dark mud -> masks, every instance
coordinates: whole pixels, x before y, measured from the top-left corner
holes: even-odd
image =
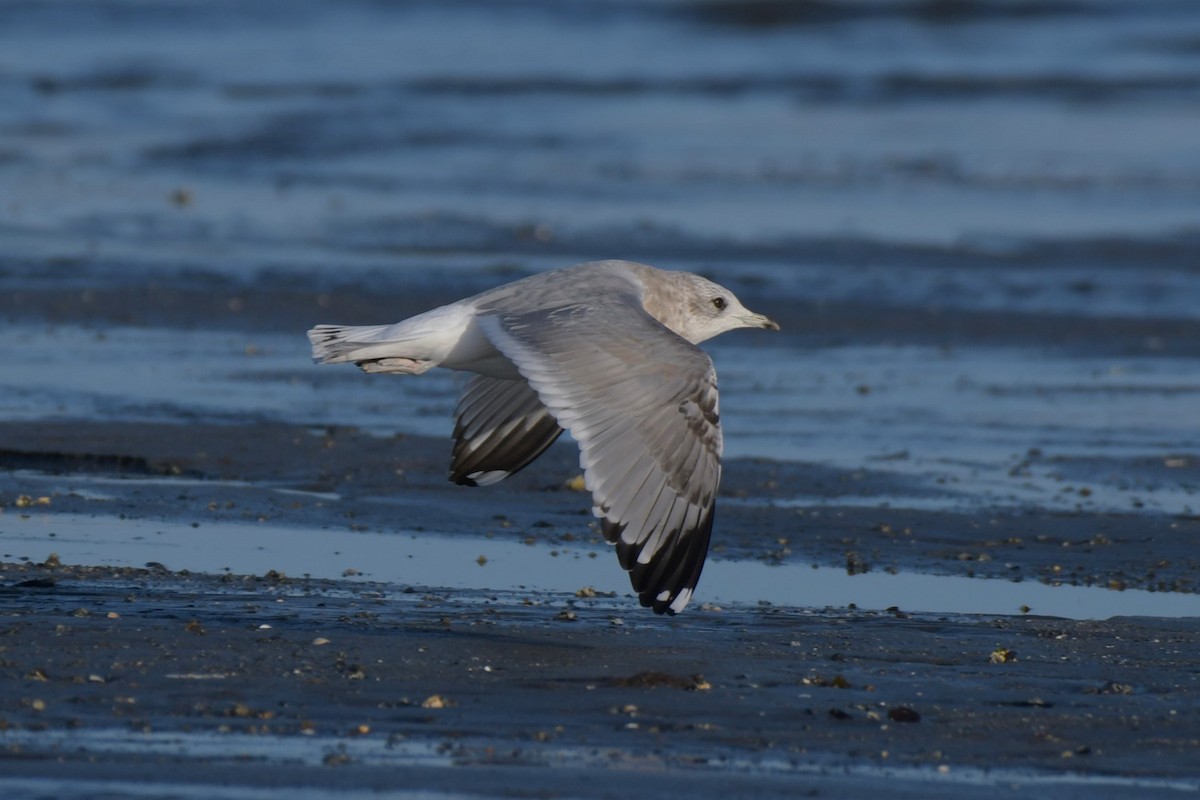
[[[21,777],[38,778],[46,789],[128,784],[189,797],[235,785],[250,790],[310,787],[347,792],[407,788],[451,795],[538,796],[616,796],[645,792],[773,797],[848,796],[1182,796],[1200,789],[1192,756],[1200,742],[1194,650],[1197,622],[1136,619],[1080,622],[1028,617],[984,618],[766,608],[698,611],[673,619],[614,614],[597,600],[553,598],[531,601],[503,594],[466,598],[434,590],[289,579],[278,575],[217,577],[144,570],[8,564],[2,567],[0,646],[4,781],[23,797]]]
[[[43,417],[0,422],[0,661],[3,786],[10,797],[107,792],[139,797],[256,797],[262,791],[362,794],[402,790],[440,795],[616,797],[648,792],[710,796],[1181,796],[1200,791],[1193,753],[1200,744],[1195,617],[1122,618],[1121,598],[1149,589],[1164,598],[1195,595],[1200,521],[1192,512],[1084,507],[1110,483],[1195,496],[1196,456],[1175,447],[1128,457],[1074,456],[1037,432],[1005,468],[1014,483],[1048,472],[1073,501],[997,504],[904,469],[906,452],[854,465],[745,457],[727,459],[709,581],[715,588],[720,564],[748,561],[794,571],[812,564],[862,577],[891,573],[1017,582],[997,613],[963,616],[964,595],[947,592],[931,614],[904,597],[858,608],[821,597],[803,606],[755,603],[754,587],[742,587],[740,603],[712,602],[702,580],[694,608],[669,621],[640,610],[595,529],[586,496],[566,485],[578,472],[577,451],[565,440],[503,486],[468,490],[445,480],[450,443],[446,438],[289,421],[287,413],[218,414],[149,405],[136,413],[105,411],[93,419]],[[412,296],[269,291],[265,283],[197,295],[180,286],[139,290],[29,290],[10,306],[10,318],[47,326],[82,323],[101,337],[112,323],[169,332],[204,323],[248,337],[299,330],[316,307],[349,318],[383,313],[391,301],[427,307],[443,299],[442,289]],[[422,565],[387,581],[371,580],[410,535],[506,543],[590,556],[615,583],[612,591],[550,591],[531,567],[525,589],[497,589],[483,565],[452,588],[423,577]],[[344,581],[318,580],[277,568],[283,553],[267,549],[256,577],[232,551],[217,574],[196,573],[184,555],[139,546],[156,525],[183,528],[201,547],[225,526],[242,525],[248,539],[319,529],[331,540],[368,534],[382,536],[375,563],[358,561]],[[1070,619],[1046,617],[1022,586],[1089,586],[1107,601]],[[847,314],[840,336],[868,341],[870,318],[893,341],[930,334],[901,315]],[[91,567],[55,563],[81,521],[91,521],[121,546],[93,551]],[[1033,336],[1066,352],[1079,343],[1047,324],[1033,330],[1008,319],[997,336]],[[1183,342],[1167,320],[1134,320],[1163,341]],[[936,333],[959,346],[979,344],[980,327]],[[1138,349],[1141,335],[1091,346]],[[287,366],[287,381],[305,383],[303,362]]]
[[[524,796],[533,785],[542,796],[618,796],[645,791],[764,796],[994,796],[1175,796],[1200,790],[1193,754],[1200,743],[1200,679],[1195,675],[1197,619],[1054,619],[1035,615],[973,616],[870,610],[705,604],[703,581],[694,609],[675,619],[654,618],[627,593],[576,596],[531,588],[524,591],[448,589],[413,578],[403,583],[305,579],[269,569],[258,575],[174,573],[158,562],[147,569],[62,565],[49,537],[33,547],[40,555],[0,570],[0,722],[5,784],[13,797],[108,788],[140,796],[202,797],[222,786],[238,798],[258,790],[308,787],[347,794],[408,787],[446,795]],[[1,523],[11,536],[31,521],[95,517],[114,530],[145,520],[191,522],[198,541],[224,522],[389,533],[427,529],[446,537],[481,535],[578,551],[598,546],[584,495],[563,485],[577,471],[575,451],[564,443],[502,488],[471,490],[444,481],[447,441],[281,425],[47,423],[0,426]],[[840,497],[892,491],[890,479],[745,459],[728,468],[715,558],[834,565],[852,573],[884,569],[1193,592],[1200,521],[1176,516],[1031,513],[987,516],[837,504]],[[824,498],[818,511],[737,502],[799,481]]]
[[[7,498],[8,513],[75,514],[195,523],[250,522],[385,533],[430,531],[441,535],[486,536],[520,542],[601,544],[587,495],[566,485],[579,472],[574,444],[561,442],[523,472],[495,488],[460,488],[446,479],[450,442],[415,436],[376,437],[354,429],[314,429],[279,424],[203,425],[33,422],[0,424],[0,498]],[[807,465],[744,459],[728,462],[722,487],[721,524],[712,548],[714,558],[843,567],[850,572],[901,571],[1039,581],[1054,584],[1195,593],[1200,572],[1200,518],[1190,514],[1061,512],[1035,508],[989,510],[985,513],[888,507],[888,500],[900,489],[894,476],[865,470],[844,471]],[[13,502],[19,497],[45,498],[46,505],[20,509]],[[799,508],[784,502],[798,491],[817,499]]]

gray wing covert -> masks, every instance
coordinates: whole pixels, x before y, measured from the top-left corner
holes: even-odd
[[[617,297],[545,310],[491,314],[478,319],[490,341],[517,366],[550,414],[579,441],[586,484],[605,537],[616,544],[620,564],[627,570],[643,604],[662,614],[684,609],[700,577],[709,544],[720,473],[721,437],[715,369],[707,355],[657,322],[628,297]]]

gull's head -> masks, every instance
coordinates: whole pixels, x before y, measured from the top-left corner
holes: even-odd
[[[680,294],[676,299],[682,312],[674,314],[671,319],[659,319],[676,333],[694,344],[704,341],[725,332],[740,328],[756,328],[779,331],[779,325],[768,317],[751,311],[745,307],[731,291],[702,277],[688,273],[676,273],[682,279],[678,287]]]

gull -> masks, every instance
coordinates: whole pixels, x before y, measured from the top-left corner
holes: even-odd
[[[610,259],[536,274],[390,325],[365,326],[319,325],[308,331],[315,363],[354,363],[366,372],[417,375],[437,366],[472,373],[457,403],[450,480],[464,486],[492,485],[530,464],[567,429],[579,446],[584,481],[605,539],[614,545],[642,605],[662,615],[683,611],[699,580],[708,549],[721,470],[722,434],[719,420],[717,378],[711,358],[695,345],[737,327],[779,330],[775,321],[746,309],[731,291],[698,275]]]

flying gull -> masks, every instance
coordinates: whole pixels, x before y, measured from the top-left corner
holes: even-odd
[[[363,371],[417,375],[437,366],[474,373],[457,402],[450,480],[468,486],[494,484],[533,462],[566,428],[578,443],[585,484],[605,538],[614,545],[642,605],[670,615],[683,610],[697,585],[708,549],[721,470],[722,435],[719,423],[717,379],[712,360],[696,344],[729,330],[746,327],[779,330],[776,322],[746,309],[730,291],[698,275],[614,260],[588,263],[530,276],[388,326],[319,325],[308,332],[315,363],[356,363]]]

